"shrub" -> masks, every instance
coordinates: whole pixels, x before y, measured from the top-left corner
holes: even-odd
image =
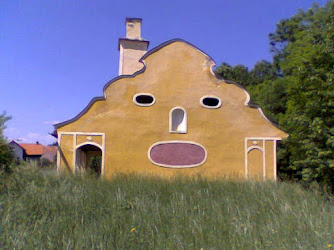
[[[113,177],[109,182],[97,178],[74,176],[57,176],[36,167],[23,166],[20,170],[16,168],[0,189],[2,205],[0,216],[3,231],[0,235],[0,245],[7,249],[33,248],[78,249],[84,248],[115,249],[269,249],[323,249],[333,244],[334,226],[334,204],[331,196],[321,194],[316,191],[306,190],[297,184],[268,182],[263,183],[227,180],[222,179],[213,181],[204,179],[176,178],[167,180],[162,178],[133,175],[121,175]]]
[[[12,151],[7,144],[1,143],[1,140],[0,143],[0,170],[1,172],[10,173],[12,170],[11,166],[15,165],[14,164],[14,155]]]

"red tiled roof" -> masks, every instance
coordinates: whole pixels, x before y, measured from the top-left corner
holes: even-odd
[[[44,148],[44,153],[53,153],[53,154],[57,152],[57,147],[55,146],[43,146]]]
[[[33,144],[21,143],[17,143],[25,150],[27,156],[28,155],[43,155],[44,153],[44,147],[46,147],[40,144]]]

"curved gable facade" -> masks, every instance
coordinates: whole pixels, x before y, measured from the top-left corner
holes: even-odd
[[[95,98],[78,116],[66,122],[55,125],[58,136],[59,149],[58,166],[59,170],[67,169],[72,172],[86,171],[96,161],[100,161],[98,172],[109,179],[114,173],[129,173],[154,174],[166,176],[183,175],[199,175],[207,177],[230,176],[245,178],[268,179],[276,179],[276,142],[288,136],[271,123],[263,114],[260,108],[249,107],[249,94],[237,85],[227,83],[216,78],[211,70],[214,64],[211,58],[192,45],[181,40],[172,40],[146,53],[140,60],[144,67],[132,75],[117,77],[104,87],[104,97]]]

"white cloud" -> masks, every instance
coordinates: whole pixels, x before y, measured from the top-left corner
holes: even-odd
[[[44,121],[43,124],[49,125],[53,125],[61,122],[59,121]]]
[[[22,137],[20,138],[16,138],[15,141],[18,142],[28,142],[28,140],[26,138]]]

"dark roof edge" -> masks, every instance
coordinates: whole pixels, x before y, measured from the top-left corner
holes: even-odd
[[[242,84],[237,83],[232,80],[229,80],[221,79],[225,82],[229,84],[233,84],[237,86],[247,92],[248,95],[250,96],[249,92],[247,90]],[[247,103],[247,106],[251,108],[257,109],[261,107],[259,105],[255,103],[250,99]],[[272,123],[274,123],[273,121]]]
[[[228,84],[233,84],[237,86],[246,92],[249,97],[249,99],[247,103],[245,103],[246,106],[254,109],[258,109],[263,117],[272,125],[278,129],[282,131],[287,134],[288,134],[286,131],[279,127],[279,125],[275,122],[268,118],[267,114],[265,113],[259,105],[251,100],[250,95],[246,88],[242,85],[233,81],[234,80],[229,80],[221,79]]]
[[[24,150],[24,148],[18,143],[14,140],[13,140],[7,144],[14,143]]]
[[[142,21],[142,18],[136,18],[126,17],[126,19],[125,23],[128,21]]]
[[[59,123],[53,125],[55,129],[57,129],[66,125],[72,122],[73,122],[78,119],[88,111],[88,110],[95,102],[105,100],[105,97],[101,96],[97,97],[94,97],[84,109],[77,115],[75,117],[63,122]],[[56,133],[54,132],[52,134],[55,138]]]
[[[55,129],[56,130],[77,120],[88,111],[93,104],[98,101],[106,100],[105,95],[105,92],[108,87],[114,82],[121,79],[126,78],[133,78],[138,75],[142,73],[146,70],[146,66],[144,62],[145,59],[150,55],[158,51],[164,47],[175,42],[182,42],[187,44],[193,47],[198,50],[205,55],[211,60],[215,63],[213,59],[208,55],[204,52],[195,46],[190,43],[185,41],[182,39],[172,39],[161,44],[152,49],[143,55],[139,61],[140,62],[144,64],[143,68],[131,75],[121,75],[114,78],[107,82],[103,88],[103,94],[104,96],[94,97],[89,103],[79,114],[72,118],[63,122],[59,123],[53,125]],[[52,134],[56,138],[57,134],[55,130]]]
[[[182,42],[187,44],[193,47],[205,55],[210,60],[214,63],[211,68],[215,65],[215,62],[210,56],[192,44],[182,39],[172,39],[161,44],[152,49],[143,55],[139,61],[139,62],[143,63],[143,68],[131,75],[124,75],[118,76],[107,82],[103,88],[103,92],[104,96],[94,97],[89,103],[79,114],[72,118],[68,120],[54,125],[55,130],[59,128],[69,124],[77,120],[87,112],[95,102],[100,101],[106,100],[105,93],[106,89],[114,82],[124,78],[133,78],[142,73],[146,70],[146,65],[144,61],[147,57],[163,48],[164,47],[171,44],[175,42]],[[274,126],[279,129],[286,133],[288,133],[280,128],[279,128],[278,124],[270,120],[267,116],[263,111],[259,105],[249,100],[246,106],[251,108],[255,108],[260,110],[266,120]],[[248,94],[249,98],[250,96],[248,92],[244,86],[231,80],[223,80],[223,81],[229,84],[233,84],[244,90]],[[56,130],[51,134],[55,137],[57,136]]]
[[[152,54],[158,51],[164,47],[173,43],[178,42],[182,42],[187,44],[193,47],[202,53],[206,56],[212,61],[215,63],[215,61],[206,53],[194,45],[182,39],[178,38],[174,39],[172,39],[165,42],[157,46],[146,53],[143,56],[140,60],[141,61],[145,59]]]
[[[64,126],[69,124],[77,120],[87,112],[95,102],[100,101],[106,100],[106,97],[104,96],[97,96],[99,97],[94,97],[89,103],[79,114],[72,118],[66,121],[59,123],[53,125],[55,129],[57,129]],[[131,75],[124,75],[118,76],[107,82],[103,88],[103,94],[105,94],[105,92],[108,86],[114,82],[121,79],[126,78],[134,78],[135,76],[144,72],[146,68],[146,66],[144,63],[144,67],[140,70]],[[57,134],[54,132],[52,134],[55,138]]]

